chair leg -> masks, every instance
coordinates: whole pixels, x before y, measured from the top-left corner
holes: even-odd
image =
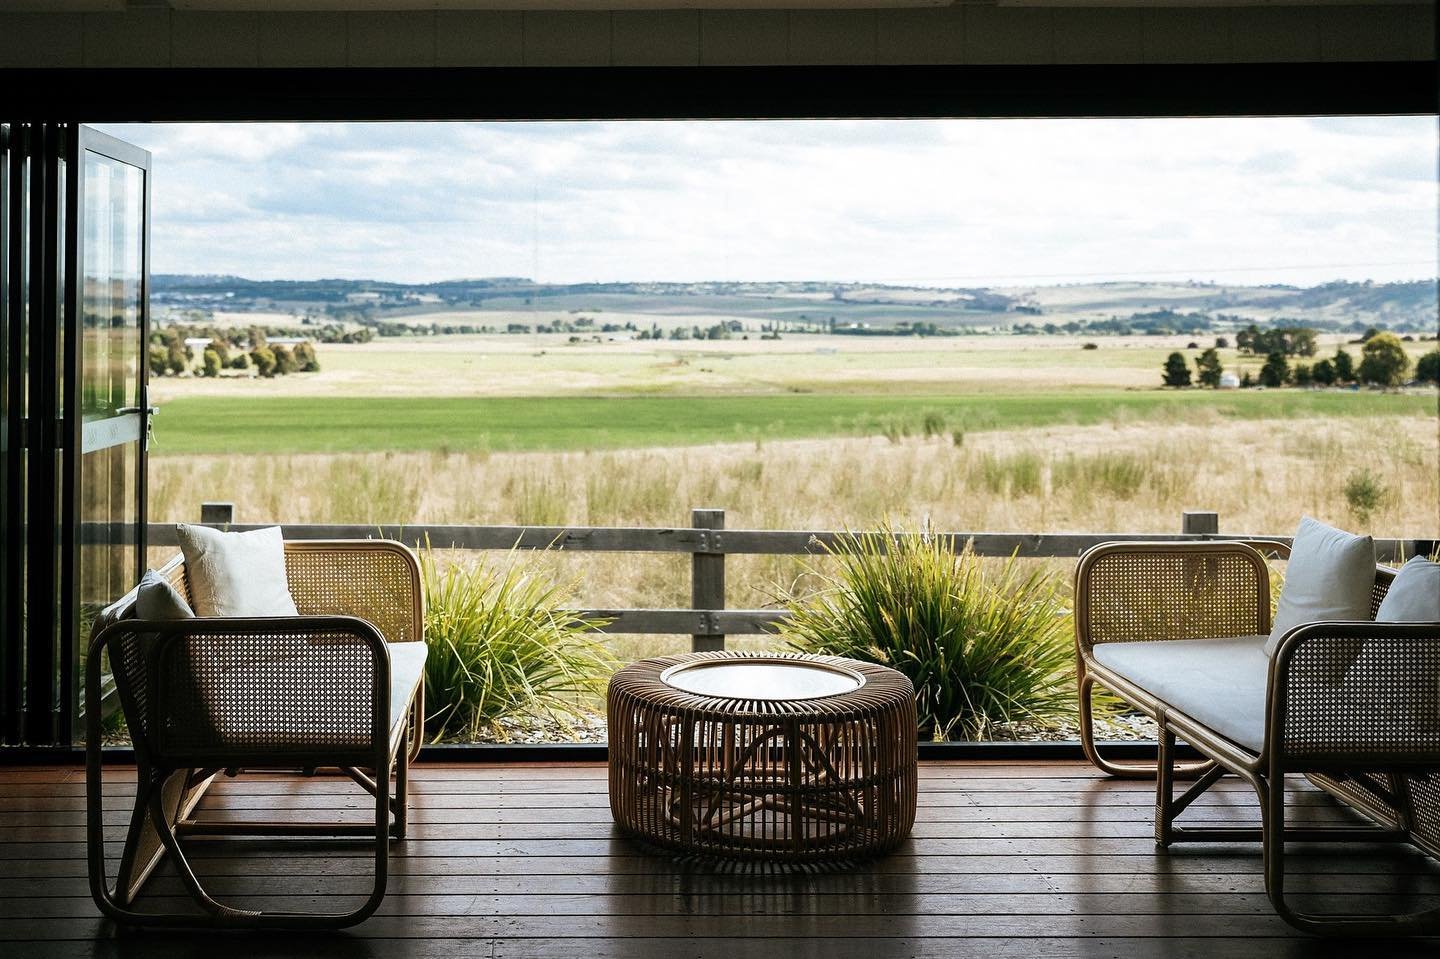
[[[1095,740],[1093,699],[1096,682],[1080,660],[1077,670],[1080,739],[1085,756],[1094,766],[1109,775],[1119,778],[1139,778],[1148,779],[1157,776],[1159,762],[1142,761],[1120,762],[1107,759],[1101,755]],[[1174,777],[1187,779],[1202,775],[1214,767],[1214,763],[1207,760],[1178,762],[1173,771]]]
[[[405,839],[408,817],[408,770],[410,759],[409,743],[407,741],[397,752],[395,763],[395,775],[394,800],[392,804],[393,820],[390,831],[391,839]]]
[[[1157,758],[1155,827],[1155,843],[1161,848],[1167,848],[1171,842],[1171,830],[1173,818],[1174,757],[1175,735],[1162,720],[1159,728]]]
[[[1255,784],[1261,802],[1265,885],[1267,894],[1278,914],[1285,922],[1302,931],[1319,936],[1363,937],[1399,937],[1428,936],[1440,933],[1440,906],[1419,912],[1393,915],[1355,915],[1345,914],[1323,915],[1298,912],[1291,908],[1285,897],[1285,849],[1286,837],[1283,775],[1272,775],[1268,780]]]

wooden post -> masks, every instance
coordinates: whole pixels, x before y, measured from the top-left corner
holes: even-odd
[[[702,612],[708,610],[720,610],[725,608],[725,555],[722,550],[722,532],[725,526],[725,511],[721,509],[692,509],[691,527],[712,532],[706,533],[706,543],[709,549],[692,553],[692,608],[700,612],[700,631],[692,635],[692,650],[696,652],[724,650],[726,635],[717,631],[714,618]]]
[[[1181,533],[1186,534],[1198,534],[1219,535],[1218,513],[1210,511],[1184,511],[1182,515],[1182,526]]]
[[[204,525],[221,526],[227,526],[234,523],[234,504],[230,502],[202,502],[200,521]]]

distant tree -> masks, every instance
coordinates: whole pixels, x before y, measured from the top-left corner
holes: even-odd
[[[267,346],[260,346],[251,351],[250,357],[258,373],[262,377],[269,378],[275,376],[276,366],[276,357],[273,351]]]
[[[1192,341],[1188,343],[1186,348],[1189,350],[1199,349],[1199,343]]]
[[[237,352],[232,358],[230,364],[231,368],[238,370],[249,370],[251,363],[249,355],[243,352]]]
[[[1312,368],[1309,364],[1301,363],[1296,363],[1292,369],[1291,374],[1292,380],[1296,386],[1307,387],[1311,385],[1314,381]]]
[[[1399,338],[1393,333],[1380,332],[1366,340],[1362,348],[1362,357],[1359,369],[1359,377],[1361,381],[1387,387],[1400,385],[1404,380],[1409,364],[1409,359]]]
[[[1367,327],[1360,337],[1361,343],[1366,343],[1382,332],[1379,328],[1373,327]]]
[[[1269,388],[1281,387],[1289,377],[1289,366],[1284,353],[1276,351],[1269,354],[1259,373],[1259,384]]]
[[[1315,329],[1305,328],[1294,328],[1286,331],[1288,335],[1288,344],[1290,348],[1286,350],[1289,355],[1314,356],[1317,351],[1317,335]]]
[[[1200,385],[1211,388],[1218,388],[1223,371],[1223,367],[1216,348],[1207,348],[1196,360],[1197,378]]]
[[[1177,388],[1191,386],[1191,373],[1183,355],[1178,352],[1173,352],[1167,357],[1162,374],[1164,385]]]
[[[1258,328],[1253,323],[1236,333],[1236,347],[1242,352],[1249,353],[1254,352],[1253,345],[1255,337],[1258,333]]]
[[[219,376],[222,366],[220,357],[216,350],[208,348],[204,350],[202,357],[202,371],[204,376],[208,378],[214,378]]]
[[[1440,349],[1435,349],[1421,356],[1416,364],[1416,377],[1419,382],[1440,385]]]
[[[1356,381],[1356,372],[1352,356],[1342,348],[1338,348],[1333,363],[1336,383],[1350,383]]]
[[[1082,346],[1082,350],[1099,350],[1098,344],[1091,342],[1085,342]]]
[[[1240,379],[1240,388],[1244,389],[1253,388],[1255,384],[1255,380],[1251,373],[1247,370],[1242,372]]]
[[[1225,349],[1229,347],[1229,342],[1227,338],[1223,337],[1217,337],[1215,340],[1215,348],[1220,349]]]
[[[1336,378],[1334,366],[1330,359],[1320,359],[1311,369],[1311,375],[1314,381],[1323,386],[1329,386],[1335,384]]]

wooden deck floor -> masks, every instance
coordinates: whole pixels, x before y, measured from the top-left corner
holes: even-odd
[[[920,808],[913,838],[895,854],[856,868],[804,872],[680,860],[618,836],[610,820],[604,766],[418,766],[413,773],[411,837],[392,846],[390,892],[378,915],[352,930],[324,935],[210,935],[121,932],[100,917],[88,895],[83,836],[84,772],[76,768],[0,768],[0,956],[268,956],[347,957],[465,956],[586,957],[754,956],[877,959],[893,956],[1049,957],[1054,956],[1182,957],[1355,955],[1355,944],[1331,945],[1300,937],[1274,917],[1263,891],[1258,846],[1199,846],[1158,853],[1152,842],[1153,788],[1149,783],[1111,781],[1076,763],[926,763],[921,768]],[[353,843],[194,840],[196,865],[218,894],[272,908],[334,907],[366,889],[369,864]],[[1407,848],[1355,847],[1343,853],[1300,846],[1293,861],[1292,885],[1319,908],[1371,911],[1440,895],[1440,867]],[[201,807],[204,818],[364,815],[369,799],[342,778],[245,777],[220,783]],[[1191,813],[1204,821],[1253,822],[1255,802],[1240,783],[1223,783]],[[1325,796],[1300,782],[1288,800],[1295,819],[1314,823],[1344,822],[1348,816]],[[128,769],[110,768],[105,814],[117,839],[128,811]],[[179,896],[179,881],[163,866],[146,891],[150,898]],[[1384,946],[1383,956],[1440,954],[1434,941]]]

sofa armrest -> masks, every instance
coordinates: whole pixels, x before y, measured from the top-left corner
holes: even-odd
[[[1298,761],[1309,771],[1316,765],[1353,768],[1422,765],[1440,766],[1440,622],[1401,623],[1360,621],[1310,623],[1294,628],[1281,640],[1272,663],[1267,718],[1267,745],[1283,766]]]
[[[1236,541],[1138,542],[1101,544],[1086,551],[1077,564],[1074,587],[1075,628],[1078,650],[1085,656],[1097,644],[1112,642],[1179,640],[1264,634],[1270,630],[1269,572],[1264,559],[1250,544]]]
[[[385,640],[370,622],[351,616],[303,616],[295,617],[208,617],[169,621],[122,620],[100,631],[91,647],[90,662],[98,665],[100,649],[109,647],[123,704],[138,748],[148,748],[152,758],[164,765],[257,765],[290,757],[335,757],[325,763],[367,759],[388,749],[390,713],[390,660]],[[119,650],[127,650],[128,668],[115,661]]]

